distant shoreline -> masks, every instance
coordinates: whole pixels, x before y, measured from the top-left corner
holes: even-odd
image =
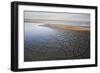
[[[40,25],[38,26],[43,26],[53,28],[63,29],[68,30],[83,31],[91,31],[89,30],[91,29],[80,26],[76,26],[68,25],[54,24],[43,24],[45,25]]]

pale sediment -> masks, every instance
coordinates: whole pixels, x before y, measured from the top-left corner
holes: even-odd
[[[70,30],[83,31],[90,31],[90,28],[86,28],[81,26],[76,26],[68,25],[56,24],[44,24],[46,25],[41,25],[39,26],[44,26],[48,27],[61,29]]]

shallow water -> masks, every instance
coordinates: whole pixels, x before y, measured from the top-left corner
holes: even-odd
[[[42,26],[40,26],[44,24],[40,23],[25,23],[24,36],[24,61],[36,61],[53,60],[70,59],[81,59],[90,58],[90,45],[89,47],[90,41],[90,33],[88,32],[81,32],[77,31],[65,30],[55,29],[47,27]]]

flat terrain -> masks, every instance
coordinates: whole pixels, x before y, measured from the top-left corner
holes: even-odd
[[[80,26],[73,26],[69,25],[57,24],[47,24],[45,25],[40,25],[43,26],[52,28],[56,29],[54,28],[61,29],[70,30],[83,31],[91,31],[89,30],[91,29]]]
[[[85,59],[90,58],[90,31],[86,29],[86,31],[83,31],[83,28],[81,32],[81,30],[73,30],[71,29],[75,27],[70,27],[70,29],[58,29],[50,27],[40,26],[34,26],[30,24],[25,24],[25,29],[24,46],[24,60],[25,62],[30,61],[38,61],[53,60],[57,60],[78,59]]]

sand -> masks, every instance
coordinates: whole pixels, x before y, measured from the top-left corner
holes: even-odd
[[[76,26],[68,25],[56,24],[45,24],[47,25],[42,25],[40,26],[44,26],[48,27],[61,29],[70,30],[83,31],[91,31],[89,30],[91,29],[80,26]]]

